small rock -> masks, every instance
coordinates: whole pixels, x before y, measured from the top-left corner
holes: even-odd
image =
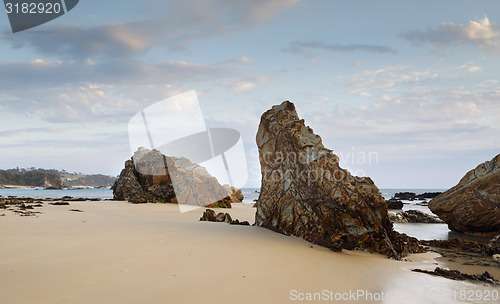
[[[226,213],[221,213],[223,212],[216,214],[213,210],[209,209],[205,209],[207,210],[205,211],[200,219],[200,221],[220,222],[222,222],[231,223],[232,221],[230,214]]]
[[[49,203],[49,204],[58,206],[67,205],[71,205],[67,202],[52,202],[54,203]]]
[[[500,235],[498,235],[489,242],[485,250],[485,255],[488,256],[498,254],[500,254]]]

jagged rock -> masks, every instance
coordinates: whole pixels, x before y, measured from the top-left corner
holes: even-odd
[[[398,259],[410,252],[422,252],[423,248],[418,244],[418,240],[395,232],[388,217],[386,202],[370,178],[353,176],[347,170],[340,168],[338,156],[324,147],[320,137],[299,118],[292,103],[285,101],[281,105],[275,106],[262,115],[256,139],[258,144],[262,176],[261,192],[257,202],[256,225],[288,235],[299,236],[313,243],[338,251],[342,249],[359,249],[384,254]]]
[[[227,184],[223,185],[223,186],[229,194],[229,197],[231,201],[231,203],[239,203],[243,201],[244,197],[242,193],[241,189],[238,189]]]
[[[437,218],[431,215],[418,210],[409,210],[405,211],[399,212],[395,214],[389,214],[389,218],[392,222],[401,223],[444,223],[444,222]]]
[[[200,221],[220,222],[224,222],[229,223],[233,222],[232,218],[231,218],[230,214],[226,213],[221,213],[223,212],[216,214],[214,210],[208,209],[207,208],[200,219]]]
[[[447,223],[450,230],[473,234],[481,234],[494,236],[500,233],[500,154],[491,160],[479,165],[464,176],[457,185],[431,200],[428,204],[429,209]]]
[[[496,286],[500,285],[500,283],[490,274],[486,271],[480,275],[463,273],[457,270],[449,270],[437,267],[432,271],[425,270],[419,269],[411,269],[415,272],[425,273],[438,276],[444,277],[450,279],[464,281],[468,281],[476,283],[485,283]]]
[[[67,202],[54,202],[52,203],[48,203],[51,205],[61,206],[66,205],[71,205]]]
[[[388,209],[402,209],[403,207],[403,202],[394,198],[390,198],[392,199],[386,200],[386,202]]]
[[[485,255],[490,256],[497,254],[500,254],[500,235],[497,235],[496,237],[491,240],[490,241],[487,246],[485,250]]]
[[[187,158],[167,157],[157,150],[150,150],[141,147],[134,154],[131,160],[127,160],[124,168],[112,188],[114,200],[125,200],[135,203],[154,203],[158,202],[165,203],[178,203],[180,197],[184,204],[195,206],[202,206],[218,208],[231,208],[231,200],[227,191],[224,187],[220,185],[215,177],[211,176],[205,168],[196,164],[191,163]],[[172,182],[174,178],[177,182],[175,192]]]

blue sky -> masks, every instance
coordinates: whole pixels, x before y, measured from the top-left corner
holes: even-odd
[[[44,25],[14,34],[10,30],[6,13],[0,13],[0,168],[39,167],[117,175],[131,154],[128,141],[127,123],[134,114],[153,103],[186,91],[195,89],[208,125],[236,128],[241,132],[249,162],[250,186],[259,186],[259,168],[256,154],[255,137],[261,113],[287,99],[295,103],[300,117],[322,137],[324,145],[340,155],[342,164],[354,174],[370,176],[380,188],[447,188],[453,186],[468,170],[500,153],[500,4],[496,1],[321,1],[279,0],[262,1],[193,1],[82,1],[69,13]]]

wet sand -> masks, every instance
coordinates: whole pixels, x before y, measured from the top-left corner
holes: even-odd
[[[180,213],[177,205],[153,204],[137,205],[113,201],[73,202],[68,206],[56,206],[44,204],[38,217],[22,217],[6,210],[0,220],[0,291],[3,303],[202,303],[311,303],[305,298],[316,296],[317,303],[467,303],[460,300],[460,292],[490,292],[499,288],[457,281],[409,271],[414,268],[433,270],[436,265],[436,253],[413,255],[405,261],[390,260],[383,256],[356,251],[333,252],[295,237],[284,236],[262,228],[197,221],[205,209],[198,209],[188,213]],[[232,217],[253,223],[255,209],[246,204],[234,204],[232,209],[216,210],[230,213]],[[84,212],[74,212],[69,209],[78,209]]]

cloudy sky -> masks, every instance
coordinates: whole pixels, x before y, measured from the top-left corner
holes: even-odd
[[[261,113],[286,99],[294,102],[300,117],[322,137],[324,145],[339,154],[343,166],[358,175],[369,175],[380,188],[447,188],[455,185],[468,170],[500,153],[500,3],[496,1],[345,1],[283,0],[111,1],[82,1],[68,14],[36,28],[12,34],[6,13],[0,13],[0,168],[38,167],[117,175],[131,154],[127,129],[129,119],[142,109],[168,97],[195,89],[208,126],[232,127],[240,131],[248,157],[250,178],[246,186],[259,186],[260,180],[255,137]]]

